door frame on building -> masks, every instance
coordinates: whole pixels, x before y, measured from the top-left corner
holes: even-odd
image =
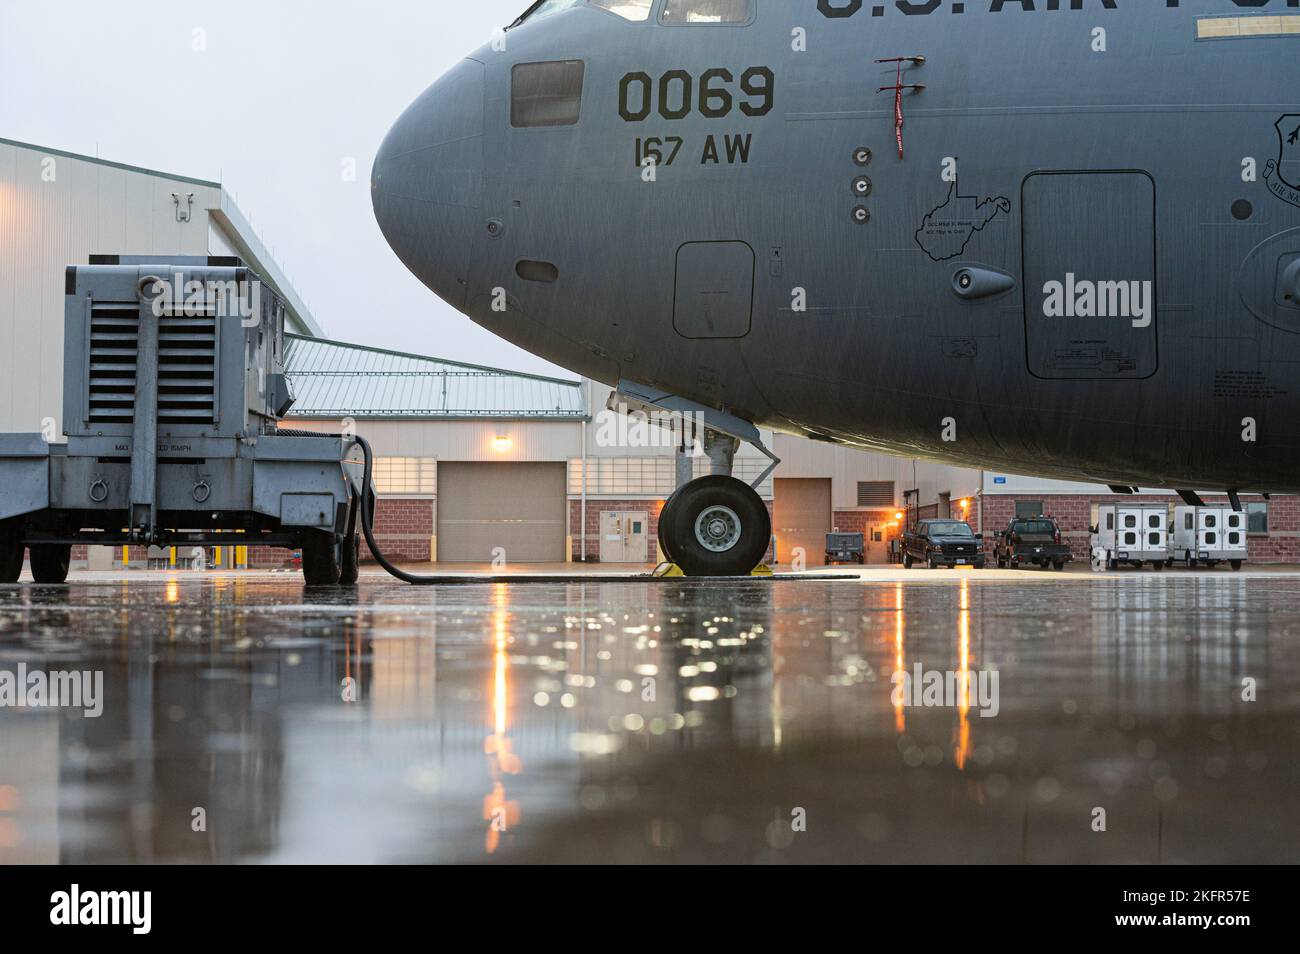
[[[649,561],[649,511],[601,510],[599,536],[600,536],[599,557],[601,563],[626,564],[643,564]],[[615,526],[606,526],[615,521]]]

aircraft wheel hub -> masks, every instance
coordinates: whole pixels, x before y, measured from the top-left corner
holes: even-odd
[[[695,523],[695,534],[700,545],[712,552],[719,553],[727,551],[736,546],[742,536],[742,527],[740,519],[734,511],[725,506],[715,505],[707,508],[700,514]]]

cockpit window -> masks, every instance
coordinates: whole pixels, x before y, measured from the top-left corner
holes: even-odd
[[[753,15],[753,0],[667,0],[660,18],[662,23],[670,25],[691,24],[745,24],[751,22]]]
[[[607,10],[630,21],[639,22],[648,20],[654,0],[589,0],[590,5]]]
[[[579,120],[585,68],[581,60],[520,64],[514,67],[512,75],[511,126],[518,128],[575,125]]]

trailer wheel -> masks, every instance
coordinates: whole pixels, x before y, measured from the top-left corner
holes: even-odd
[[[1230,563],[1231,569],[1235,572],[1241,571],[1243,564],[1243,560],[1231,560]]]
[[[1064,570],[1065,562],[1061,560],[1057,560],[1052,562],[1052,566],[1054,570],[1059,572]]]
[[[342,547],[342,563],[341,563],[339,584],[343,586],[355,586],[359,579],[360,538],[354,533],[350,538],[350,544],[346,541]]]
[[[361,504],[361,499],[355,499],[350,509],[343,543],[341,549],[340,575],[339,584],[343,586],[355,586],[359,580],[360,536],[357,532],[357,521]]]
[[[24,555],[24,548],[19,527],[16,521],[0,521],[0,584],[11,584],[17,582],[21,573]]]
[[[302,541],[302,566],[306,586],[339,586],[342,572],[343,547],[335,541],[332,533],[322,531],[312,530],[304,533]]]
[[[61,584],[66,583],[70,567],[72,545],[43,544],[30,547],[30,557],[31,569],[34,581],[39,584]]]

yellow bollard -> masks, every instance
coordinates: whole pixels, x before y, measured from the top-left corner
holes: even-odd
[[[170,548],[169,557],[169,564],[172,569],[175,569],[177,565],[177,548],[173,546]]]

